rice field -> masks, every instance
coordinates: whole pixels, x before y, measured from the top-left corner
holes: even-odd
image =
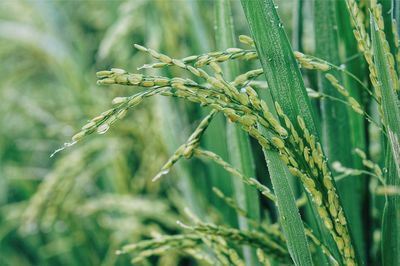
[[[272,265],[400,265],[400,24],[400,3],[387,0],[203,0],[139,0],[93,1],[5,0],[0,3],[1,115],[0,128],[0,265],[161,265]]]

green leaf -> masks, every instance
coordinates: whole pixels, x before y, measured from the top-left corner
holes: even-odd
[[[305,89],[296,91],[301,95],[288,95],[285,86],[290,85],[302,84],[302,79],[282,25],[277,15],[273,1],[250,1],[242,0],[242,4],[253,36],[256,42],[258,52],[270,87],[273,93],[277,93],[279,100],[283,99],[285,108],[287,112],[293,114],[292,119],[298,117],[293,115],[299,112],[296,102],[304,103],[304,107],[309,105]],[[303,224],[295,202],[294,196],[289,181],[290,175],[276,152],[270,151],[264,151],[273,186],[277,199],[281,227],[286,238],[289,251],[293,260],[296,265],[312,265],[312,260],[304,230]],[[274,110],[271,95],[268,95],[265,100],[269,105],[271,110]],[[307,122],[311,123],[313,120],[311,114],[305,114]],[[286,59],[289,59],[290,64],[285,64]],[[313,132],[317,131],[314,125]],[[297,75],[292,74],[297,71]]]
[[[277,152],[269,150],[263,150],[275,195],[276,195],[276,200],[279,216],[279,221],[286,239],[288,249],[292,259],[296,265],[313,265],[307,240],[305,235],[304,226],[298,209],[290,182],[292,177],[287,168],[281,160]],[[274,105],[272,101],[272,98],[269,92],[264,92],[265,99],[272,113],[276,116],[275,110],[273,109]],[[266,135],[270,134],[265,129],[262,133]]]
[[[391,55],[389,50],[384,48],[387,44],[383,33],[379,28],[375,19],[371,13],[371,28],[372,46],[374,57],[374,61],[377,71],[377,76],[382,96],[382,100],[383,124],[386,130],[387,138],[386,163],[387,171],[385,174],[386,185],[393,186],[400,186],[400,151],[399,147],[400,129],[400,105],[399,100],[395,91],[394,80],[390,73],[390,67],[388,59]],[[400,265],[400,195],[387,196],[383,217],[382,234],[382,253],[383,265]]]

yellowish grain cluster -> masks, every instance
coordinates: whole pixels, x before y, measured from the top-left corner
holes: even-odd
[[[317,60],[316,58],[308,56],[300,52],[296,51],[295,50],[294,55],[295,57],[303,68],[307,69],[311,69],[323,71],[324,72],[330,70],[332,67],[326,62],[322,60]]]
[[[242,86],[249,82],[251,80],[263,74],[263,69],[261,68],[259,69],[251,70],[247,72],[237,76],[232,83],[232,85],[237,86]]]
[[[334,239],[346,265],[355,265],[355,255],[347,226],[347,222],[334,185],[332,175],[329,169],[320,144],[314,135],[310,134],[302,117],[297,116],[297,126],[301,129],[301,133],[297,132],[293,124],[276,101],[276,109],[279,116],[284,122],[284,124],[289,133],[289,137],[286,139],[272,138],[272,143],[279,152],[282,160],[287,165],[290,172],[294,176],[299,177],[315,204],[318,212],[325,226],[329,231]]]
[[[166,66],[177,65],[183,66],[181,65],[183,64],[187,65],[192,64],[196,67],[201,67],[215,63],[220,63],[235,59],[238,60],[251,60],[258,59],[258,56],[255,50],[249,50],[237,48],[229,48],[223,51],[212,52],[199,55],[194,55],[180,59],[172,59],[165,55],[160,54],[151,49],[146,48],[140,45],[135,44],[135,47],[141,51],[148,52],[153,57],[161,61],[150,64],[146,64],[138,69],[155,68],[161,68]]]
[[[352,20],[354,28],[354,35],[357,40],[359,49],[363,54],[368,64],[370,74],[369,77],[375,91],[376,99],[379,105],[379,112],[382,120],[383,120],[383,116],[381,84],[378,82],[377,73],[377,67],[374,62],[372,49],[371,48],[371,40],[369,34],[366,32],[364,22],[364,16],[355,0],[346,0],[347,6],[352,16]],[[384,44],[385,55],[387,59],[391,78],[395,92],[399,90],[399,81],[395,66],[395,61],[393,56],[390,52],[390,48],[388,43],[386,40],[384,30],[384,21],[382,15],[382,8],[380,4],[377,4],[377,1],[371,1],[371,9],[378,28],[379,34]],[[395,45],[398,45],[398,38],[397,33],[394,34],[395,40]]]
[[[270,236],[266,234],[262,234],[254,231],[247,231],[230,228],[223,226],[219,226],[211,224],[199,223],[194,226],[189,228],[197,232],[203,233],[208,236],[212,236],[221,237],[232,241],[240,245],[250,244],[255,247],[260,249],[267,254],[271,256],[278,261],[285,264],[291,262],[288,259],[288,252],[286,248],[282,242],[277,242],[276,239],[270,238]],[[228,265],[233,265],[231,264],[225,264]]]
[[[310,229],[306,228],[305,227],[305,232],[307,236],[312,242],[313,243],[320,248],[321,248],[322,252],[328,257],[332,265],[337,266],[339,266],[340,265],[328,248],[323,244],[321,242],[313,233]]]
[[[362,115],[365,113],[362,109],[362,108],[360,104],[357,100],[350,96],[349,92],[342,86],[336,78],[336,77],[329,73],[325,75],[326,78],[339,93],[344,96],[347,102],[352,109],[356,112]]]
[[[260,183],[257,179],[250,177],[248,177],[244,175],[230,164],[223,160],[221,157],[214,153],[210,151],[206,151],[199,148],[194,149],[194,155],[202,159],[208,159],[221,166],[222,167],[233,176],[237,177],[246,184],[253,187],[259,191],[263,195],[267,198],[273,201],[277,200],[275,196],[269,188]]]
[[[369,169],[377,176],[379,180],[383,180],[383,174],[382,170],[379,165],[368,159],[365,153],[365,152],[360,149],[356,148],[355,151],[356,154],[362,159],[362,163],[365,167]]]
[[[157,180],[168,173],[173,166],[179,159],[183,157],[187,159],[192,157],[195,149],[199,146],[201,137],[204,133],[206,129],[209,125],[212,119],[216,114],[214,110],[202,120],[195,130],[184,144],[182,144],[168,160],[161,169],[159,173],[153,178],[153,182]]]
[[[372,11],[374,17],[377,25],[378,27],[378,32],[382,41],[383,41],[383,47],[388,64],[390,76],[393,85],[393,89],[398,92],[400,90],[398,77],[395,66],[395,61],[394,57],[391,52],[389,44],[387,41],[384,30],[384,21],[382,15],[382,7],[380,4],[376,4],[378,5],[373,6]],[[395,38],[394,42],[398,44],[398,37],[397,32],[394,36]]]
[[[352,18],[352,23],[354,28],[353,32],[355,37],[357,41],[359,50],[363,53],[364,57],[368,64],[370,74],[369,76],[375,90],[376,95],[379,103],[381,98],[380,88],[378,84],[376,66],[373,61],[373,54],[371,48],[371,40],[369,35],[366,30],[364,23],[365,19],[365,16],[358,6],[357,2],[354,0],[346,0],[347,6]]]
[[[255,45],[254,41],[250,36],[244,35],[240,35],[239,37],[239,41],[242,43],[252,47],[256,46]]]
[[[114,98],[113,103],[119,106],[117,106],[104,112],[90,120],[90,121],[81,128],[81,130],[72,137],[72,144],[78,142],[86,136],[96,132],[99,134],[103,134],[107,132],[111,125],[125,116],[129,108],[133,107],[141,102],[146,98],[165,92],[165,88],[161,87],[155,87],[154,89],[147,91],[142,92],[129,97],[120,97]]]
[[[346,0],[346,2],[347,6],[352,18],[352,23],[354,27],[355,28],[353,32],[358,44],[359,49],[365,56],[367,60],[372,59],[372,54],[370,50],[371,43],[369,35],[366,30],[364,23],[365,19],[365,15],[364,14],[360,9],[356,1],[354,0]],[[368,54],[366,56],[365,53],[366,53]]]
[[[117,251],[116,254],[119,255],[129,253],[135,254],[135,256],[131,262],[135,264],[140,263],[144,260],[152,256],[158,255],[166,253],[171,250],[179,250],[184,253],[188,252],[194,249],[201,244],[202,241],[200,236],[195,234],[180,234],[182,235],[165,236],[161,236],[153,239],[141,241],[138,243],[127,245],[125,245],[122,249]],[[212,263],[212,260],[205,257],[200,260],[205,260]]]
[[[396,51],[395,56],[395,57],[397,65],[399,65],[400,63],[400,42],[399,35],[397,29],[398,26],[396,20],[392,20],[392,32],[394,40],[393,39]],[[400,73],[400,69],[397,69],[397,74],[399,77]]]
[[[261,134],[257,128],[258,123],[280,136],[286,137],[287,132],[272,115],[264,101],[260,100],[255,90],[251,86],[242,87],[239,91],[236,87],[240,87],[250,79],[259,76],[263,71],[259,69],[247,72],[239,76],[232,82],[228,82],[223,78],[222,71],[216,63],[210,64],[216,76],[211,76],[202,69],[189,66],[174,60],[147,48],[142,47],[139,49],[144,50],[156,58],[162,59],[175,64],[207,82],[207,85],[201,85],[189,79],[175,78],[170,79],[163,77],[138,74],[133,74],[121,69],[112,69],[109,71],[101,71],[97,73],[99,79],[98,84],[102,84],[110,85],[114,84],[136,86],[146,88],[147,91],[128,97],[117,97],[112,101],[119,106],[106,112],[95,118],[89,123],[74,137],[74,142],[89,134],[103,125],[108,126],[118,118],[123,116],[117,116],[115,118],[108,118],[116,113],[126,113],[126,110],[140,103],[144,98],[158,94],[168,96],[184,98],[195,103],[199,103],[204,106],[209,105],[214,109],[223,113],[231,122],[235,122],[241,124],[242,128],[259,141],[264,148],[270,148],[269,141]]]
[[[203,158],[210,159],[247,184],[254,187],[271,200],[276,199],[270,190],[253,178],[245,176],[214,153],[199,148],[201,137],[217,112],[223,113],[231,122],[239,124],[244,131],[257,140],[264,149],[272,149],[278,151],[282,160],[293,175],[299,177],[305,188],[311,197],[325,226],[331,233],[346,265],[355,265],[355,255],[350,239],[346,221],[321,145],[309,131],[302,117],[297,117],[296,127],[279,105],[275,102],[275,109],[277,116],[271,111],[265,101],[261,100],[257,93],[248,83],[263,73],[262,69],[255,69],[238,76],[232,81],[227,81],[224,77],[222,69],[218,63],[231,59],[256,58],[255,51],[232,48],[222,52],[209,53],[205,55],[189,57],[182,59],[175,59],[151,49],[135,44],[136,49],[147,53],[159,61],[158,65],[153,64],[152,67],[175,66],[187,71],[205,83],[201,84],[190,79],[176,78],[170,78],[129,73],[122,69],[112,69],[108,71],[101,71],[97,73],[100,85],[111,85],[115,84],[142,87],[144,91],[128,97],[117,97],[112,101],[116,106],[96,117],[83,127],[81,131],[73,137],[74,143],[93,132],[105,133],[110,125],[125,115],[128,109],[142,102],[144,98],[159,94],[166,96],[182,98],[204,106],[209,106],[214,110],[204,118],[188,140],[177,149],[153,180],[158,179],[169,172],[172,166],[181,158],[190,159],[193,155]],[[217,227],[196,227],[195,231],[199,232],[204,231],[209,235],[229,237],[243,244],[247,241],[249,235]],[[295,56],[303,67],[327,72],[331,67],[327,62],[296,52]],[[360,106],[339,83],[333,76],[328,74],[327,77],[355,110],[361,111]],[[240,261],[233,251],[220,245],[220,252],[225,254],[239,265]],[[264,239],[264,247],[269,245],[275,254],[281,252],[282,257],[287,250],[273,245],[277,244]],[[200,67],[209,65],[212,73],[208,73]],[[249,44],[254,44],[250,38],[241,37]],[[264,127],[270,134],[264,134]],[[259,238],[250,234],[254,238]]]

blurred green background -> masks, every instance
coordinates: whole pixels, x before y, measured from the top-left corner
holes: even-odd
[[[96,85],[95,71],[118,66],[134,73],[141,64],[152,62],[150,58],[134,49],[132,44],[137,43],[162,51],[175,58],[211,51],[215,45],[213,1],[155,1],[145,0],[123,1],[43,1],[5,0],[0,2],[0,98],[0,265],[129,265],[129,256],[115,256],[115,251],[123,245],[163,234],[173,234],[183,230],[176,224],[176,220],[185,220],[184,208],[188,207],[198,215],[208,213],[206,219],[219,220],[218,201],[211,199],[214,204],[205,203],[212,193],[209,184],[212,171],[200,161],[180,162],[174,171],[161,181],[152,183],[151,179],[177,147],[184,142],[204,114],[196,106],[160,97],[149,99],[129,113],[127,117],[102,136],[94,135],[50,158],[50,154],[70,138],[88,120],[110,107],[113,97],[131,95],[136,88],[119,86],[103,87]],[[197,265],[194,261],[177,252],[171,252],[146,263],[162,265]],[[239,1],[233,1],[235,26],[238,34],[249,34]],[[280,8],[284,18],[290,17],[290,1],[282,1]],[[173,75],[175,70],[169,70],[163,75]],[[256,169],[261,176],[266,169]]]

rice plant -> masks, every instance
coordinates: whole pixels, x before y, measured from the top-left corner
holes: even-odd
[[[400,265],[400,122],[399,83],[400,51],[398,19],[400,13],[397,1],[314,0],[310,1],[294,0],[293,28],[278,14],[288,10],[286,1],[218,0],[214,2],[182,1],[192,27],[184,34],[192,34],[193,47],[187,55],[173,50],[182,34],[178,28],[165,29],[156,24],[173,19],[175,1],[143,1],[143,8],[148,8],[149,28],[140,42],[130,47],[141,59],[138,64],[113,62],[113,67],[96,72],[98,91],[105,87],[121,94],[112,99],[110,108],[94,116],[51,156],[63,160],[40,185],[24,208],[15,214],[4,212],[10,217],[21,220],[20,230],[37,230],[35,226],[51,228],[58,221],[70,218],[78,228],[67,231],[81,233],[91,229],[78,223],[82,218],[95,225],[89,217],[101,217],[114,233],[98,239],[111,239],[103,265],[123,263],[128,259],[136,265]],[[114,156],[119,156],[125,166],[130,164],[111,146],[121,144],[117,150],[141,148],[155,140],[168,143],[165,149],[169,156],[159,165],[160,158],[143,164],[151,166],[142,179],[147,185],[143,190],[112,193],[105,191],[87,197],[77,189],[90,183],[88,176],[94,178],[104,163],[113,162]],[[104,133],[116,131],[130,118],[124,118],[154,98],[161,122],[147,131],[154,118],[150,110],[149,120],[134,120],[141,145],[127,145],[124,137],[101,141]],[[101,44],[98,56],[104,59],[116,49],[115,36],[106,38]],[[129,14],[122,12],[121,23],[136,24]],[[154,184],[161,195],[156,199],[148,197]],[[159,32],[166,44],[158,43],[152,39]],[[113,36],[118,28],[117,23],[107,34]],[[115,166],[102,175],[114,175]],[[209,42],[214,36],[216,45],[214,51]],[[198,9],[213,11],[208,17]],[[71,255],[69,265],[76,265],[75,257]],[[174,176],[178,188],[169,185]],[[89,161],[95,163],[94,167],[84,168]],[[289,41],[287,27],[294,39]],[[95,256],[89,263],[99,263]],[[146,153],[157,153],[146,148]]]

